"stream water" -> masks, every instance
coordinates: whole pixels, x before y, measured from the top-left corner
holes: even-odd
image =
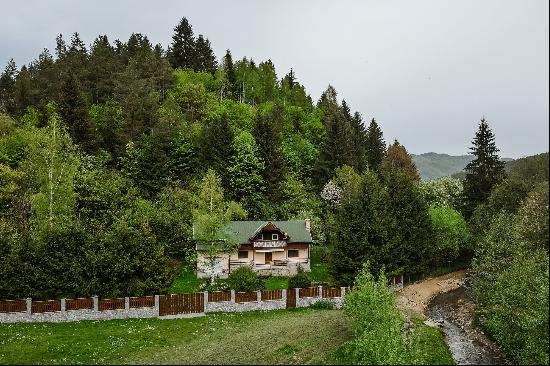
[[[467,286],[462,286],[457,289],[449,292],[438,295],[430,302],[428,309],[428,315],[432,322],[440,326],[445,336],[446,342],[452,354],[455,363],[459,365],[490,365],[507,364],[506,360],[493,342],[489,340],[481,330],[474,322],[474,315],[475,305]]]

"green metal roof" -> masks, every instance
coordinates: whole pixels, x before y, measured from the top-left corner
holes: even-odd
[[[305,220],[291,220],[287,221],[231,221],[226,231],[232,236],[232,239],[242,244],[246,244],[250,243],[250,239],[258,230],[266,225],[270,222],[281,230],[282,232],[287,233],[289,238],[288,243],[311,243],[312,241],[310,231],[306,230],[305,225]]]

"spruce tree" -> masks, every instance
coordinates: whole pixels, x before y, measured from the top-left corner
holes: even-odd
[[[200,150],[201,161],[210,169],[214,169],[221,179],[223,187],[228,188],[227,164],[227,160],[231,157],[232,153],[233,133],[229,125],[229,116],[224,113],[218,118],[207,121],[201,133]]]
[[[283,111],[280,106],[275,106],[272,110],[258,113],[255,120],[253,131],[254,137],[261,151],[262,158],[265,164],[265,168],[263,173],[266,189],[266,193],[271,202],[278,202],[281,194],[281,183],[285,175],[286,168],[282,152],[282,145]]]
[[[238,101],[240,93],[240,88],[237,80],[235,68],[230,50],[227,50],[224,59],[224,66],[225,76],[228,84],[227,88],[227,92],[233,100]]]
[[[419,181],[420,177],[417,169],[411,157],[408,153],[405,147],[395,140],[393,144],[389,146],[383,159],[380,165],[380,171],[384,177],[390,177],[392,173],[399,172],[405,175],[410,181]]]
[[[168,50],[168,58],[173,68],[193,68],[196,62],[195,41],[192,28],[187,19],[184,16],[179,23],[174,29],[174,33],[172,37],[172,42]]]
[[[6,66],[2,74],[0,74],[0,112],[6,112],[10,114],[15,114],[15,91],[17,72],[17,68],[15,63],[13,59],[11,59]]]
[[[385,155],[386,151],[386,145],[384,140],[382,131],[377,123],[373,117],[367,129],[366,134],[366,159],[368,167],[373,170],[378,171],[381,163]]]
[[[321,150],[316,169],[316,181],[318,188],[322,187],[334,174],[336,168],[344,165],[355,166],[355,150],[353,132],[352,127],[341,108],[336,101],[336,91],[330,86],[322,96],[320,102],[323,113],[322,121],[325,128],[325,140]]]
[[[195,51],[196,55],[194,69],[195,71],[204,72],[208,72],[214,74],[217,68],[217,61],[208,39],[203,37],[203,35],[199,35],[195,43]]]
[[[96,146],[95,133],[95,129],[93,125],[93,121],[89,117],[87,104],[82,92],[80,84],[75,74],[71,73],[64,75],[61,85],[59,100],[59,113],[64,123],[68,126],[69,132],[74,142],[82,147],[85,151],[90,152],[94,150]]]
[[[466,175],[463,186],[464,208],[464,213],[467,218],[470,217],[478,205],[487,201],[493,187],[505,178],[504,163],[500,159],[498,154],[499,150],[496,146],[495,137],[485,119],[482,118],[472,143],[473,145],[470,149],[475,158],[465,167]]]

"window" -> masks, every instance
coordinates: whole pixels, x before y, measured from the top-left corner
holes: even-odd
[[[239,251],[238,254],[238,258],[241,259],[247,259],[248,257],[248,251]]]
[[[272,234],[272,240],[278,240],[279,238],[277,233],[273,233],[275,234]]]
[[[289,258],[294,257],[299,257],[299,251],[297,250],[288,250],[288,256]]]
[[[258,234],[257,240],[264,240],[264,235],[265,234],[262,233]]]

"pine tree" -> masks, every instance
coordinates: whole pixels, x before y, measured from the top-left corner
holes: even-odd
[[[172,37],[172,42],[168,50],[168,58],[173,68],[193,68],[196,62],[195,41],[192,28],[187,19],[183,17],[178,25],[174,29],[174,33]]]
[[[377,123],[373,117],[367,129],[366,134],[366,158],[368,167],[373,170],[378,171],[381,163],[385,155],[386,151],[386,145],[384,140],[382,131]]]
[[[231,98],[236,101],[239,99],[240,91],[240,87],[237,81],[236,73],[230,50],[227,50],[224,59],[224,66],[225,76],[228,84],[227,91]]]
[[[463,192],[464,200],[464,214],[468,219],[479,204],[486,202],[493,187],[505,178],[504,163],[500,159],[498,154],[499,150],[496,146],[495,137],[485,119],[482,118],[472,143],[473,145],[470,149],[475,158],[465,167],[466,173]]]
[[[15,91],[17,72],[17,68],[15,63],[13,59],[10,59],[3,72],[0,76],[0,112],[4,111],[10,114],[15,114]]]
[[[208,39],[203,37],[203,35],[199,35],[195,43],[196,62],[193,68],[196,71],[201,72],[208,72],[214,74],[217,68],[217,61]]]
[[[253,134],[256,141],[261,150],[261,155],[265,165],[265,169],[263,175],[266,188],[266,193],[271,202],[278,202],[281,194],[281,183],[285,175],[285,162],[282,153],[283,110],[280,106],[276,106],[270,111],[258,113],[256,117],[253,130]]]
[[[351,111],[348,105],[344,99],[342,102],[342,110],[345,119],[350,126],[352,130],[352,140],[353,160],[352,165],[358,172],[362,172],[366,166],[365,155],[365,149],[366,133],[365,128],[362,121],[362,118],[359,112],[355,112],[352,117]]]
[[[85,98],[83,97],[80,84],[76,76],[72,73],[64,75],[61,85],[59,100],[59,113],[62,119],[68,127],[70,135],[75,143],[80,145],[85,151],[90,152],[94,150],[96,146],[95,135],[95,129],[88,113],[88,107]]]

